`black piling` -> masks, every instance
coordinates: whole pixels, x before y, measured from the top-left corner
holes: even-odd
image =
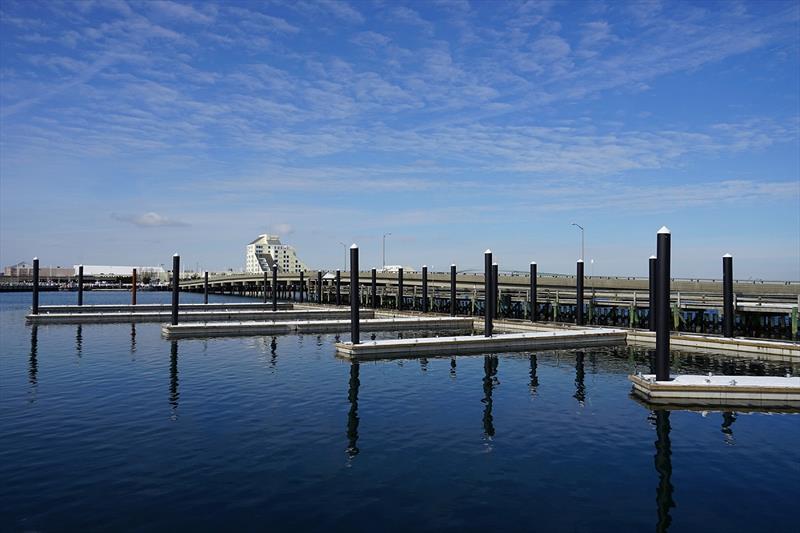
[[[584,317],[584,263],[582,259],[577,261],[576,272],[576,302],[575,323],[581,326],[585,324]]]
[[[487,249],[484,254],[485,264],[484,279],[485,277],[484,298],[484,308],[485,326],[484,331],[485,337],[491,337],[492,333],[492,315],[491,311],[493,307],[491,304],[492,298],[492,288],[493,284],[492,275],[492,253],[490,249]]]
[[[398,290],[396,306],[397,310],[403,310],[403,269],[401,266],[398,270]]]
[[[322,303],[322,291],[323,275],[321,270],[317,272],[316,294],[317,299],[317,303],[320,304]]]
[[[33,262],[33,271],[32,304],[32,314],[37,315],[39,311],[39,259],[34,257]]]
[[[422,312],[427,314],[428,310],[428,269],[425,264],[422,268]]]
[[[304,278],[304,272],[302,271],[298,274],[300,275],[299,286],[299,300],[301,304],[304,300],[305,283]]]
[[[649,310],[648,314],[649,330],[655,332],[656,328],[657,298],[656,286],[657,274],[657,260],[656,256],[650,256],[649,261]]]
[[[137,305],[137,285],[138,281],[137,276],[137,270],[135,267],[132,271],[132,275],[131,298],[131,305]]]
[[[265,270],[263,273],[263,302],[265,305],[268,301],[268,294],[267,290],[268,282],[268,274]]]
[[[538,313],[537,292],[537,262],[531,262],[530,267],[530,318],[531,322],[536,322]]]
[[[378,307],[377,288],[377,272],[375,268],[371,268],[371,306],[374,310]]]
[[[273,264],[272,269],[272,310],[277,312],[278,306],[278,266]]]
[[[357,245],[353,244],[350,248],[350,299],[351,315],[350,319],[351,323],[351,342],[354,344],[360,344],[360,333],[359,329],[360,325],[359,308],[360,301],[359,294],[359,251]]]
[[[341,305],[341,271],[337,269],[335,276],[335,302],[337,306]]]
[[[84,274],[84,269],[83,265],[79,265],[78,270],[78,287],[77,302],[78,306],[83,306],[83,294]]]
[[[452,264],[450,267],[450,316],[456,316],[457,312],[456,289],[456,278],[457,274],[456,265]]]
[[[178,325],[179,296],[179,288],[180,266],[180,257],[177,253],[173,255],[172,280],[172,292],[171,321],[172,325]]]
[[[735,316],[733,294],[733,257],[729,254],[723,255],[723,333],[724,337],[734,337],[734,320]]]
[[[209,286],[209,275],[208,271],[204,271],[204,304],[208,304]]]
[[[670,371],[669,367],[670,319],[670,275],[671,253],[671,236],[669,228],[663,227],[659,231],[657,237],[657,266],[656,299],[657,304],[656,319],[657,324],[656,331],[655,370],[657,382],[669,380]]]

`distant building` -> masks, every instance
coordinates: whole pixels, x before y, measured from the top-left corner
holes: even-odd
[[[282,244],[279,237],[275,235],[263,234],[246,246],[246,265],[245,269],[247,273],[259,273],[271,271],[273,265],[277,264],[279,272],[287,272],[291,273],[304,272],[308,270],[307,266],[298,259],[295,249],[289,245]]]
[[[83,265],[84,271],[84,276],[105,277],[131,276],[133,268],[137,268],[137,276],[141,279],[148,276],[154,279],[166,279],[166,270],[161,266],[125,266],[103,265]],[[74,265],[72,275],[78,276],[79,265]]]
[[[31,278],[33,274],[33,269],[32,265],[25,262],[21,262],[14,265],[4,267],[4,276],[19,278]],[[58,278],[71,277],[73,274],[73,269],[70,267],[64,267],[58,266],[54,267],[48,266],[40,266],[39,272],[40,278]]]

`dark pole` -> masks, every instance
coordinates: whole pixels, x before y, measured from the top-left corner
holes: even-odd
[[[268,301],[267,291],[268,279],[268,274],[265,270],[263,273],[263,302],[265,305]]]
[[[401,266],[398,270],[398,293],[397,300],[396,304],[397,310],[402,310],[403,306],[403,269]]]
[[[323,275],[321,270],[317,272],[317,284],[316,288],[317,298],[317,303],[320,304],[322,303],[322,281]]]
[[[457,274],[456,265],[452,264],[450,267],[450,316],[456,316],[457,307],[456,296],[457,298],[456,289],[456,278]]]
[[[425,264],[422,268],[422,312],[427,314],[428,310],[428,269]]]
[[[341,304],[341,271],[337,269],[335,277],[335,301],[337,306]]]
[[[733,296],[733,257],[729,254],[723,255],[723,335],[726,337],[734,337],[734,320],[735,316]]]
[[[304,272],[300,271],[299,290],[299,301],[302,303],[304,299]]]
[[[577,325],[584,325],[584,263],[582,259],[577,261],[576,276],[576,311],[575,320]]]
[[[658,519],[656,527],[656,532],[664,532],[668,531],[671,521],[670,511],[675,505],[672,494],[674,490],[671,480],[672,468],[671,458],[670,425],[670,411],[659,409],[654,412],[657,438],[656,443],[655,466],[659,476],[659,482],[657,490],[657,503]]]
[[[137,299],[137,270],[135,267],[132,271],[132,284],[131,301],[132,305],[137,305],[136,297]]]
[[[663,227],[659,231],[657,237],[657,283],[656,287],[657,299],[657,306],[656,319],[657,323],[656,336],[655,368],[657,381],[669,381],[669,374],[670,310],[670,288],[671,236],[669,228]]]
[[[530,316],[531,322],[536,322],[538,312],[537,305],[537,262],[531,262],[530,267]]]
[[[485,280],[484,295],[484,306],[485,326],[484,331],[485,337],[491,337],[492,331],[492,315],[491,310],[493,306],[490,304],[492,296],[492,253],[490,249],[487,249],[484,254],[485,262],[485,267],[484,276]]]
[[[39,307],[39,259],[35,257],[33,260],[33,283],[32,306],[32,314],[37,316]]]
[[[655,332],[656,330],[657,295],[656,289],[657,271],[657,260],[656,256],[650,256],[649,261],[649,312],[648,314],[649,330]]]
[[[351,320],[351,342],[354,344],[360,344],[360,328],[359,306],[360,302],[359,293],[359,251],[357,245],[353,244],[350,248],[350,294]]]
[[[179,293],[179,283],[180,261],[180,257],[177,253],[173,255],[173,265],[172,272],[173,270],[172,303],[172,325],[178,325]]]
[[[371,305],[373,309],[377,308],[377,273],[376,268],[371,268],[371,296],[372,300]]]
[[[278,294],[277,290],[278,272],[278,267],[276,263],[272,267],[272,310],[276,312],[278,307],[277,302]]]
[[[84,270],[83,265],[79,265],[78,270],[78,293],[77,297],[78,305],[81,306],[83,305],[83,274]]]
[[[492,269],[492,319],[496,318],[499,314],[499,305],[498,301],[499,291],[499,285],[498,264],[493,262]],[[492,334],[493,332],[493,320],[492,322]]]
[[[209,275],[208,271],[205,271],[204,276],[204,304],[208,304],[209,285],[208,281],[209,277]]]

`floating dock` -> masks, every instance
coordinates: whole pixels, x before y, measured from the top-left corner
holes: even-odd
[[[123,312],[148,312],[171,311],[171,303],[162,304],[156,303],[154,304],[114,304],[72,305],[45,305],[39,306],[39,314],[45,314],[54,313],[61,314]],[[272,303],[230,302],[225,303],[211,303],[207,304],[197,303],[189,303],[179,304],[179,311],[207,311],[230,310],[272,310]],[[278,302],[278,310],[294,309],[294,304],[289,302]]]
[[[318,321],[327,320],[349,319],[349,310],[324,309],[302,310],[254,310],[240,311],[236,310],[204,311],[184,311],[179,313],[179,322],[235,322],[240,323],[244,321],[287,321],[310,320]],[[168,311],[158,311],[156,312],[118,312],[96,313],[53,313],[33,315],[27,315],[27,320],[33,324],[53,324],[120,323],[169,322],[172,314]],[[372,318],[372,313],[366,311],[362,313]]]
[[[169,339],[194,337],[198,338],[236,336],[277,335],[300,333],[344,333],[350,331],[349,311],[341,311],[348,319],[334,320],[316,320],[232,322],[207,324],[195,323],[162,326],[162,335]],[[366,318],[359,321],[361,331],[435,330],[462,331],[473,331],[473,319],[466,317],[457,318],[451,317],[431,317],[429,318]],[[371,312],[362,311],[362,315],[372,316]]]
[[[734,337],[729,338],[719,336],[679,333],[673,332],[670,336],[670,349],[689,350],[735,352],[739,354],[744,354],[761,357],[767,359],[776,359],[794,362],[800,362],[800,343],[788,341]],[[655,345],[655,333],[641,330],[630,330],[627,335],[628,344]]]
[[[630,375],[629,378],[633,385],[633,393],[650,404],[662,404],[692,406],[716,406],[769,408],[793,408],[800,407],[800,377],[752,376],[679,375],[668,381],[656,381],[654,375]]]
[[[502,352],[577,348],[596,346],[622,345],[626,342],[626,330],[604,328],[523,333],[497,334],[489,338],[482,335],[370,341],[354,344],[348,342],[336,344],[337,355],[343,358],[357,360],[409,358],[438,355],[455,355],[482,354]]]

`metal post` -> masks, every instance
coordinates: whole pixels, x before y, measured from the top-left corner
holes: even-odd
[[[656,381],[662,381],[669,380],[670,371],[669,367],[670,317],[670,275],[671,253],[671,234],[669,229],[664,226],[659,231],[657,237],[657,272],[656,295],[657,306],[656,317],[656,342],[655,363]]]
[[[178,325],[179,297],[179,286],[180,264],[180,257],[176,252],[173,256],[173,262],[172,273],[173,277],[172,282],[173,282],[172,291],[172,300],[171,313],[172,325]]]
[[[492,263],[492,299],[491,297],[492,304],[492,319],[496,318],[499,314],[498,293],[499,295],[498,267],[498,263]],[[493,331],[493,320],[492,322],[492,333]]]
[[[657,298],[656,286],[657,274],[657,260],[656,256],[650,256],[649,261],[649,312],[648,314],[649,330],[655,332],[656,328]]]
[[[377,273],[376,268],[371,268],[371,306],[373,309],[377,308]]]
[[[335,302],[337,306],[341,304],[341,271],[337,269],[335,276]]]
[[[733,294],[733,257],[729,254],[723,255],[723,335],[726,337],[734,337],[734,320],[735,316]]]
[[[450,316],[456,316],[457,312],[457,305],[456,282],[457,272],[455,263],[450,266]]]
[[[422,312],[427,314],[428,310],[428,269],[426,265],[423,265],[422,270]]]
[[[531,262],[530,267],[530,316],[531,322],[535,322],[537,319],[538,312],[537,305],[538,307],[537,298],[537,262]]]
[[[359,295],[359,252],[357,244],[352,244],[350,248],[350,294],[351,320],[351,342],[354,344],[360,344],[360,333],[359,328],[360,324],[359,309],[360,300]]]
[[[584,263],[582,259],[577,261],[576,276],[576,311],[575,318],[576,324],[581,326],[585,324],[584,317]]]
[[[278,267],[275,263],[272,268],[272,310],[276,312],[278,307],[277,303],[278,295],[277,289],[278,279]]]
[[[132,281],[131,304],[135,306],[137,303],[137,270],[135,267],[132,271]]]
[[[301,304],[304,300],[304,272],[302,271],[300,272],[299,289],[299,300]]]
[[[317,299],[317,303],[320,304],[322,303],[322,281],[323,275],[321,270],[317,272],[317,282],[316,289]]]
[[[33,260],[33,282],[32,305],[32,314],[37,316],[39,307],[39,259],[35,257]]]
[[[208,305],[209,285],[209,275],[208,271],[204,271],[204,304]]]
[[[485,264],[484,276],[485,280],[484,295],[484,306],[485,326],[484,331],[485,337],[491,337],[492,331],[492,315],[491,310],[493,306],[490,304],[492,296],[492,253],[490,249],[487,249],[484,254]]]
[[[78,270],[78,284],[77,305],[82,307],[83,303],[83,286],[84,282],[83,275],[83,265],[79,265]]]
[[[401,266],[398,270],[398,293],[397,300],[396,304],[397,310],[402,310],[403,306],[403,269]]]

